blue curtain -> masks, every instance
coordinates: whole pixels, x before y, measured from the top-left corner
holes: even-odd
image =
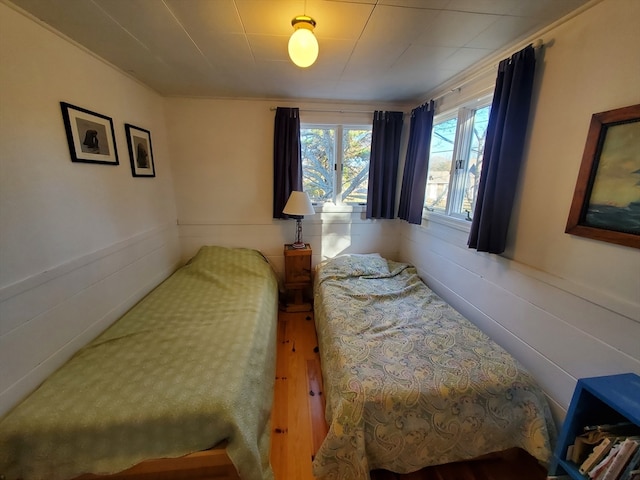
[[[434,104],[433,100],[428,103],[414,109],[411,114],[410,134],[404,169],[399,206],[398,217],[413,224],[421,224],[427,177],[434,112]]]
[[[288,218],[288,216],[282,213],[291,192],[296,191],[302,191],[302,170],[300,136],[300,121],[298,108],[291,108],[277,107],[275,117],[274,140],[274,149],[273,158],[274,162],[273,197],[273,218]]]
[[[372,129],[372,140],[370,158],[366,214],[366,218],[379,218],[394,219],[396,185],[399,153],[404,112],[391,112],[375,111]]]
[[[479,251],[499,254],[505,251],[509,223],[521,165],[528,122],[535,69],[535,50],[530,45],[510,58],[500,61],[492,106],[487,129],[487,134],[477,200],[468,243],[469,247]]]

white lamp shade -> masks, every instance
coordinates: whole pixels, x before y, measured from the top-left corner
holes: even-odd
[[[312,31],[306,28],[297,28],[289,39],[288,46],[289,55],[294,64],[300,67],[304,68],[308,67],[314,63],[318,56],[319,48],[317,40]]]
[[[315,211],[311,202],[306,192],[296,191],[292,191],[288,200],[283,210],[284,214],[295,216],[315,215]]]

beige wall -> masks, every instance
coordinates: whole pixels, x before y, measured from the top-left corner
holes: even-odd
[[[301,108],[301,121],[309,123],[331,123],[354,122],[371,125],[373,109],[402,109],[402,106],[338,105],[325,103],[228,100],[222,99],[200,100],[171,98],[166,100],[167,122],[178,213],[183,260],[189,258],[203,242],[257,248],[270,258],[276,270],[283,272],[283,244],[293,242],[295,221],[272,219],[272,211],[274,106],[296,106]],[[314,264],[325,258],[346,252],[379,252],[392,257],[397,257],[396,220],[366,220],[362,211],[324,212],[304,218],[303,223],[303,239],[312,245]],[[339,110],[362,112],[348,114]]]
[[[1,259],[0,286],[10,284],[79,256],[108,246],[136,234],[175,220],[176,214],[166,141],[163,105],[158,95],[49,31],[2,5],[0,92],[2,104],[0,137],[2,181],[0,192],[0,208],[3,233],[0,239]],[[60,100],[109,116],[113,119],[120,166],[71,163],[60,108]],[[124,128],[125,121],[151,131],[157,178],[132,178]],[[30,252],[17,255],[12,252]]]
[[[549,45],[543,53],[537,85],[539,93],[535,99],[529,146],[523,172],[522,190],[512,231],[513,245],[509,256],[524,264],[529,265],[591,290],[590,296],[600,303],[608,302],[613,309],[632,314],[635,306],[636,318],[640,317],[640,255],[637,250],[570,235],[564,233],[577,175],[581,162],[591,114],[640,103],[640,31],[637,27],[640,20],[640,3],[634,0],[607,0],[551,33],[545,40]],[[624,309],[623,302],[630,302],[629,310]]]
[[[163,103],[158,95],[4,4],[0,4],[0,231],[0,414],[38,384],[77,349],[102,330],[174,269],[179,257],[177,238],[175,202],[166,143]],[[120,166],[71,163],[59,102],[64,101],[113,118]],[[132,178],[124,127],[125,122],[150,130],[157,176],[153,178]]]
[[[402,257],[418,266],[422,275],[433,288],[520,359],[536,376],[550,397],[558,419],[564,415],[577,378],[633,371],[640,374],[640,253],[636,249],[568,235],[564,231],[592,113],[640,103],[640,29],[640,2],[633,0],[606,0],[543,35],[545,46],[537,65],[536,91],[532,106],[530,132],[516,206],[511,224],[509,246],[503,257],[479,253],[467,249],[468,228],[462,230],[431,222],[421,227],[403,226]]]

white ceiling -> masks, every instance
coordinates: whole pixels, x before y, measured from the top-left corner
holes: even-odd
[[[162,94],[168,96],[317,99],[365,102],[402,102],[416,100],[468,67],[528,37],[589,1],[581,0],[10,0],[15,4]],[[305,13],[317,21],[315,33],[321,48],[317,62],[307,69],[298,68],[288,60],[287,43],[292,31],[291,18]]]

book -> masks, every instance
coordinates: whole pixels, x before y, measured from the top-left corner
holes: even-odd
[[[585,432],[575,438],[573,447],[571,450],[569,459],[579,466],[586,460],[589,455],[594,449],[597,446],[606,438],[616,437],[605,431],[595,429],[595,427],[591,427],[594,429]]]
[[[589,425],[583,427],[583,433],[576,436],[572,448],[568,448],[567,453],[567,459],[578,465],[582,464],[597,445],[605,438],[627,437],[640,435],[640,426],[630,422],[626,421],[617,423]]]
[[[620,480],[632,480],[633,474],[640,474],[640,448],[638,448],[631,459],[626,468],[620,477]]]
[[[579,468],[579,472],[584,475],[591,471],[609,452],[615,443],[615,439],[607,437],[600,441],[600,442],[593,450]]]
[[[618,480],[622,474],[623,470],[629,462],[631,458],[639,447],[639,444],[637,440],[632,438],[627,438],[618,442],[618,447],[617,452],[603,474],[598,477],[598,480]]]
[[[620,449],[621,444],[615,440],[613,446],[610,448],[608,453],[602,458],[598,464],[591,468],[586,474],[592,480],[603,480],[603,478],[608,469],[614,460]]]

